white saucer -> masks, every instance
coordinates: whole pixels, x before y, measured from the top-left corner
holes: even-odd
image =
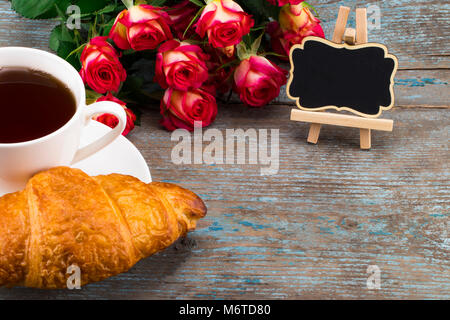
[[[125,137],[121,136],[114,142],[110,145],[94,155],[80,162],[73,166],[82,170],[92,176],[115,173],[133,176],[146,183],[152,182],[150,171],[145,160],[137,148]],[[96,121],[90,121],[89,125],[84,129],[80,144],[82,147],[92,142],[112,129]],[[0,183],[0,196],[9,193],[17,191],[14,187]]]

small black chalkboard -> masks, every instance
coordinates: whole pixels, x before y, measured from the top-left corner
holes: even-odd
[[[345,44],[336,44],[327,40],[315,37],[307,37],[302,44],[294,46],[291,50],[290,57],[292,69],[287,91],[289,98],[296,100],[299,108],[308,111],[315,111],[329,109],[346,110],[361,116],[374,118],[380,116],[382,111],[392,108],[394,101],[394,79],[398,64],[396,57],[390,54],[384,45],[373,43],[352,46]]]

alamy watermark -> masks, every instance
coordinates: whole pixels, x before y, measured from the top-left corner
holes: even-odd
[[[380,268],[376,265],[369,265],[366,271],[369,276],[366,281],[367,289],[372,290],[380,290],[381,288],[381,272]]]
[[[369,5],[367,8],[367,24],[368,30],[377,30],[381,29],[381,8],[377,5]]]
[[[66,27],[71,30],[77,29],[77,30],[81,29],[81,10],[79,6],[75,5],[69,5],[71,6],[67,7],[66,13],[68,16],[67,22],[66,23]]]
[[[177,129],[172,133],[171,140],[179,143],[172,149],[171,156],[172,162],[177,165],[187,164],[198,164],[257,165],[261,165],[260,171],[261,175],[276,175],[279,170],[279,129],[257,129],[251,128],[246,130],[242,129],[226,129],[225,132],[217,129],[208,129],[204,131],[200,122],[195,122],[195,126],[193,134],[186,130],[182,129]],[[208,143],[204,148],[204,142]]]
[[[74,265],[70,265],[67,269],[66,273],[70,275],[67,280],[66,283],[68,289],[71,290],[75,289],[80,290],[81,288],[81,270],[78,266]]]

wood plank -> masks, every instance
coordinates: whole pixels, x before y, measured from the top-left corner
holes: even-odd
[[[378,5],[381,10],[381,25],[379,29],[373,29],[369,27],[373,19],[372,13],[368,11],[369,29],[368,38],[369,42],[380,42],[385,44],[393,54],[398,56],[400,64],[400,69],[450,68],[450,45],[447,41],[450,37],[450,25],[447,20],[450,15],[450,3],[434,0],[420,0],[416,1],[396,0],[389,1],[355,0],[315,0],[310,3],[316,7],[322,20],[326,37],[331,38],[338,11],[338,7],[342,5],[350,7],[352,11],[349,18],[348,27],[355,27],[356,21],[355,9],[367,7],[371,5]]]
[[[434,0],[421,0],[413,2],[401,0],[376,2],[382,9],[381,29],[369,30],[369,41],[385,43],[394,54],[399,58],[400,70],[397,75],[396,83],[396,105],[448,105],[450,100],[450,92],[448,85],[450,78],[450,45],[448,40],[450,36],[450,25],[447,20],[450,13],[450,4]],[[51,29],[57,22],[42,20],[30,20],[19,17],[11,11],[9,2],[0,2],[0,46],[28,46],[48,50],[48,41]],[[336,1],[316,0],[311,2],[319,11],[327,38],[331,38],[337,15],[339,5],[347,5],[353,9],[366,6],[374,2],[366,0],[361,1],[349,0]],[[291,103],[283,91],[276,103]],[[355,17],[353,12],[349,19],[349,26],[355,26]],[[234,101],[238,101],[235,96]]]
[[[450,70],[447,69],[443,70],[402,70],[397,73],[394,86],[396,101],[396,105],[449,105],[450,99],[450,90],[449,86],[450,80]]]
[[[152,170],[154,179],[178,183],[199,193],[207,202],[210,215],[199,225],[199,230],[162,253],[141,262],[128,273],[100,283],[91,285],[80,291],[43,291],[28,289],[0,289],[0,299],[115,298],[337,298],[450,299],[449,228],[450,181],[448,136],[450,128],[448,108],[449,94],[449,4],[434,0],[375,2],[382,7],[382,29],[369,31],[369,40],[384,42],[399,57],[401,69],[396,80],[397,105],[426,106],[431,109],[396,108],[384,115],[397,121],[393,133],[374,132],[373,150],[362,153],[358,147],[358,135],[356,129],[324,127],[319,146],[306,145],[307,125],[288,121],[291,106],[268,106],[261,110],[234,105],[222,106],[214,127],[224,132],[226,128],[280,128],[280,173],[275,176],[260,177],[260,166],[236,165],[201,165],[175,166],[170,161],[171,149],[177,142],[170,142],[170,134],[158,127],[159,114],[156,110],[144,113],[142,126],[129,136],[143,153]],[[10,11],[8,2],[0,2],[0,46],[12,45],[29,46],[48,50],[48,38],[54,22],[29,20],[18,17]],[[319,10],[327,37],[331,35],[339,4],[356,7],[356,0],[329,1],[317,0],[312,2]],[[382,290],[371,291],[366,288],[366,268],[370,263],[381,267]],[[359,8],[374,1],[357,1]],[[349,25],[355,24],[352,14]],[[288,101],[282,95],[278,101]]]
[[[25,46],[45,50],[49,50],[49,46],[48,43],[51,31],[57,23],[56,21],[46,20],[32,20],[21,17],[11,10],[9,1],[0,1],[0,46]]]
[[[450,15],[450,3],[434,0],[418,0],[413,2],[404,0],[382,1],[363,0],[359,1],[353,0],[314,0],[310,3],[316,7],[320,15],[326,36],[331,39],[340,5],[348,6],[353,10],[349,18],[349,27],[355,27],[355,9],[375,4],[379,5],[381,9],[381,28],[369,30],[369,42],[380,42],[385,44],[389,47],[391,52],[398,56],[400,63],[400,69],[429,69],[450,68],[449,56],[450,52],[450,25],[447,20]],[[36,21],[20,18],[10,10],[10,3],[3,0],[0,4],[0,46],[11,45],[26,45],[44,49],[48,47],[47,40],[51,30],[55,23],[51,21]],[[369,12],[368,20],[372,17]]]
[[[141,262],[127,273],[99,283],[90,285],[80,291],[44,291],[29,289],[0,289],[0,299],[64,299],[107,298],[173,299],[194,298],[224,299],[228,298],[323,299],[450,299],[450,243],[449,234],[450,192],[449,147],[450,115],[447,109],[394,109],[386,114],[397,122],[393,133],[374,131],[372,151],[360,151],[358,129],[327,127],[322,128],[320,144],[316,146],[305,143],[309,125],[289,121],[291,106],[270,106],[263,109],[245,108],[241,105],[223,105],[213,127],[224,133],[227,128],[280,128],[280,170],[276,176],[260,176],[261,165],[175,165],[171,163],[171,150],[178,143],[170,140],[170,134],[158,126],[157,105],[143,115],[142,125],[128,137],[142,152],[150,167],[155,180],[178,183],[200,194],[207,203],[209,214],[196,231],[167,250]],[[366,285],[368,265],[378,265],[381,270],[381,290],[368,290]]]

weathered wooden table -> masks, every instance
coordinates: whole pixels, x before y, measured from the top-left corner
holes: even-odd
[[[21,288],[0,290],[0,299],[25,298],[49,299],[64,298],[141,298],[150,299],[183,298],[231,299],[264,298],[313,299],[378,298],[383,299],[450,298],[450,209],[449,130],[450,28],[448,23],[450,6],[447,2],[426,0],[416,1],[397,0],[377,2],[382,8],[382,29],[370,31],[370,40],[385,42],[399,58],[400,66],[396,82],[397,108],[383,115],[396,121],[393,133],[374,132],[373,149],[369,152],[359,150],[358,130],[326,126],[323,130],[318,146],[306,145],[307,125],[288,121],[291,107],[286,105],[284,97],[276,104],[260,109],[249,109],[241,105],[222,105],[214,127],[224,132],[226,128],[280,129],[280,167],[278,175],[261,177],[258,165],[199,165],[179,166],[172,164],[170,154],[176,142],[171,142],[170,135],[158,125],[159,115],[154,107],[144,114],[141,126],[128,137],[141,151],[148,162],[154,179],[178,183],[200,194],[209,206],[209,214],[199,225],[198,230],[165,251],[141,262],[127,273],[76,291],[44,291]],[[48,49],[47,42],[52,23],[47,21],[30,21],[17,17],[9,8],[9,2],[2,0],[0,4],[0,46],[17,45]],[[326,31],[329,36],[340,4],[355,7],[356,1],[332,1],[316,0]],[[371,291],[366,286],[368,265],[377,265],[381,272],[381,289]],[[373,1],[358,1],[360,7]]]

